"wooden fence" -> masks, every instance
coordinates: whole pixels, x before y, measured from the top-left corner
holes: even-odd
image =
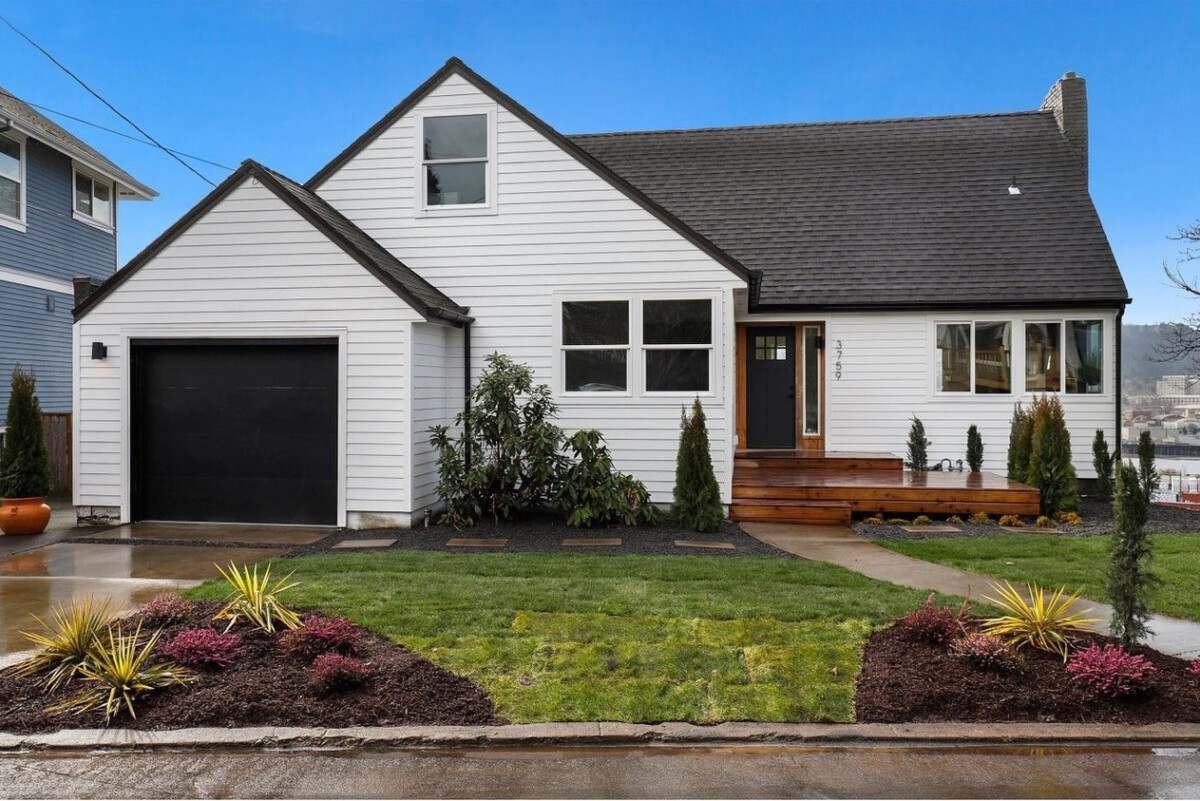
[[[54,493],[70,492],[72,488],[72,415],[68,413],[43,413],[43,419],[46,439],[49,452]]]

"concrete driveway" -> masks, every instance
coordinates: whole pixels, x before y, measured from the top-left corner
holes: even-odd
[[[36,626],[30,614],[45,618],[54,605],[89,595],[109,598],[121,608],[131,608],[145,603],[162,591],[185,589],[217,575],[216,564],[257,562],[274,557],[296,546],[314,542],[333,533],[331,528],[213,524],[138,524],[106,529],[79,529],[65,523],[33,538],[0,538],[0,667],[18,660],[28,644],[19,632]]]

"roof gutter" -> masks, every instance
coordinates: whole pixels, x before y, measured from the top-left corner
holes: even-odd
[[[429,317],[449,321],[461,326],[467,326],[475,319],[467,314],[437,307],[427,307],[426,312]]]
[[[10,119],[5,130],[13,129],[85,165],[91,170],[138,195],[141,199],[150,200],[158,196],[158,192],[138,181],[128,174],[123,177],[116,176],[111,170],[100,164],[93,157],[82,151],[58,141],[48,141],[49,137],[44,133],[26,125],[22,125],[19,120]]]
[[[1116,449],[1119,455],[1122,451],[1122,432],[1123,422],[1122,364],[1123,316],[1125,312],[1125,304],[1118,309],[1115,320],[1115,354],[1114,377],[1115,385],[1114,389],[1115,397],[1115,431]]]
[[[977,302],[957,301],[941,303],[931,302],[886,304],[874,303],[825,304],[757,304],[748,309],[750,314],[794,313],[799,312],[881,312],[938,311],[974,311],[1040,309],[1111,309],[1115,306],[1123,309],[1132,299],[1117,299],[1081,301],[1058,300],[1029,302],[1016,301],[994,302],[981,301]]]

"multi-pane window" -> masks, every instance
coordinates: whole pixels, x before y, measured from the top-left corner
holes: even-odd
[[[17,220],[22,220],[22,197],[21,186],[23,177],[22,170],[22,143],[0,134],[0,215]]]
[[[754,358],[759,361],[787,360],[788,356],[787,351],[787,337],[780,335],[755,335],[754,340]]]
[[[630,340],[629,301],[588,301],[584,302],[563,302],[562,307],[562,337],[564,364],[564,389],[568,392],[624,392],[628,390],[628,361]]]
[[[645,361],[646,392],[707,392],[709,388],[710,355],[712,348],[712,301],[707,299],[689,299],[685,300],[644,300],[642,307],[643,349]]]
[[[93,178],[80,172],[75,172],[75,191],[74,208],[77,213],[88,217],[104,225],[112,225],[112,184],[105,181]]]
[[[1066,325],[1066,335],[1064,344],[1066,381],[1065,391],[1070,394],[1098,394],[1103,392],[1103,320],[1067,320]]]
[[[423,169],[425,185],[425,202],[427,207],[442,206],[486,205],[487,201],[488,184],[488,116],[484,114],[426,117],[423,121]]]
[[[1011,369],[1011,323],[1006,321],[938,323],[936,327],[935,341],[937,353],[936,391],[949,393],[1004,394],[1012,392]]]

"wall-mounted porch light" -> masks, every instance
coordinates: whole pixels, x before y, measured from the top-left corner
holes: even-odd
[[[91,345],[91,359],[96,360],[102,360],[107,358],[107,347],[101,342],[93,342]]]

